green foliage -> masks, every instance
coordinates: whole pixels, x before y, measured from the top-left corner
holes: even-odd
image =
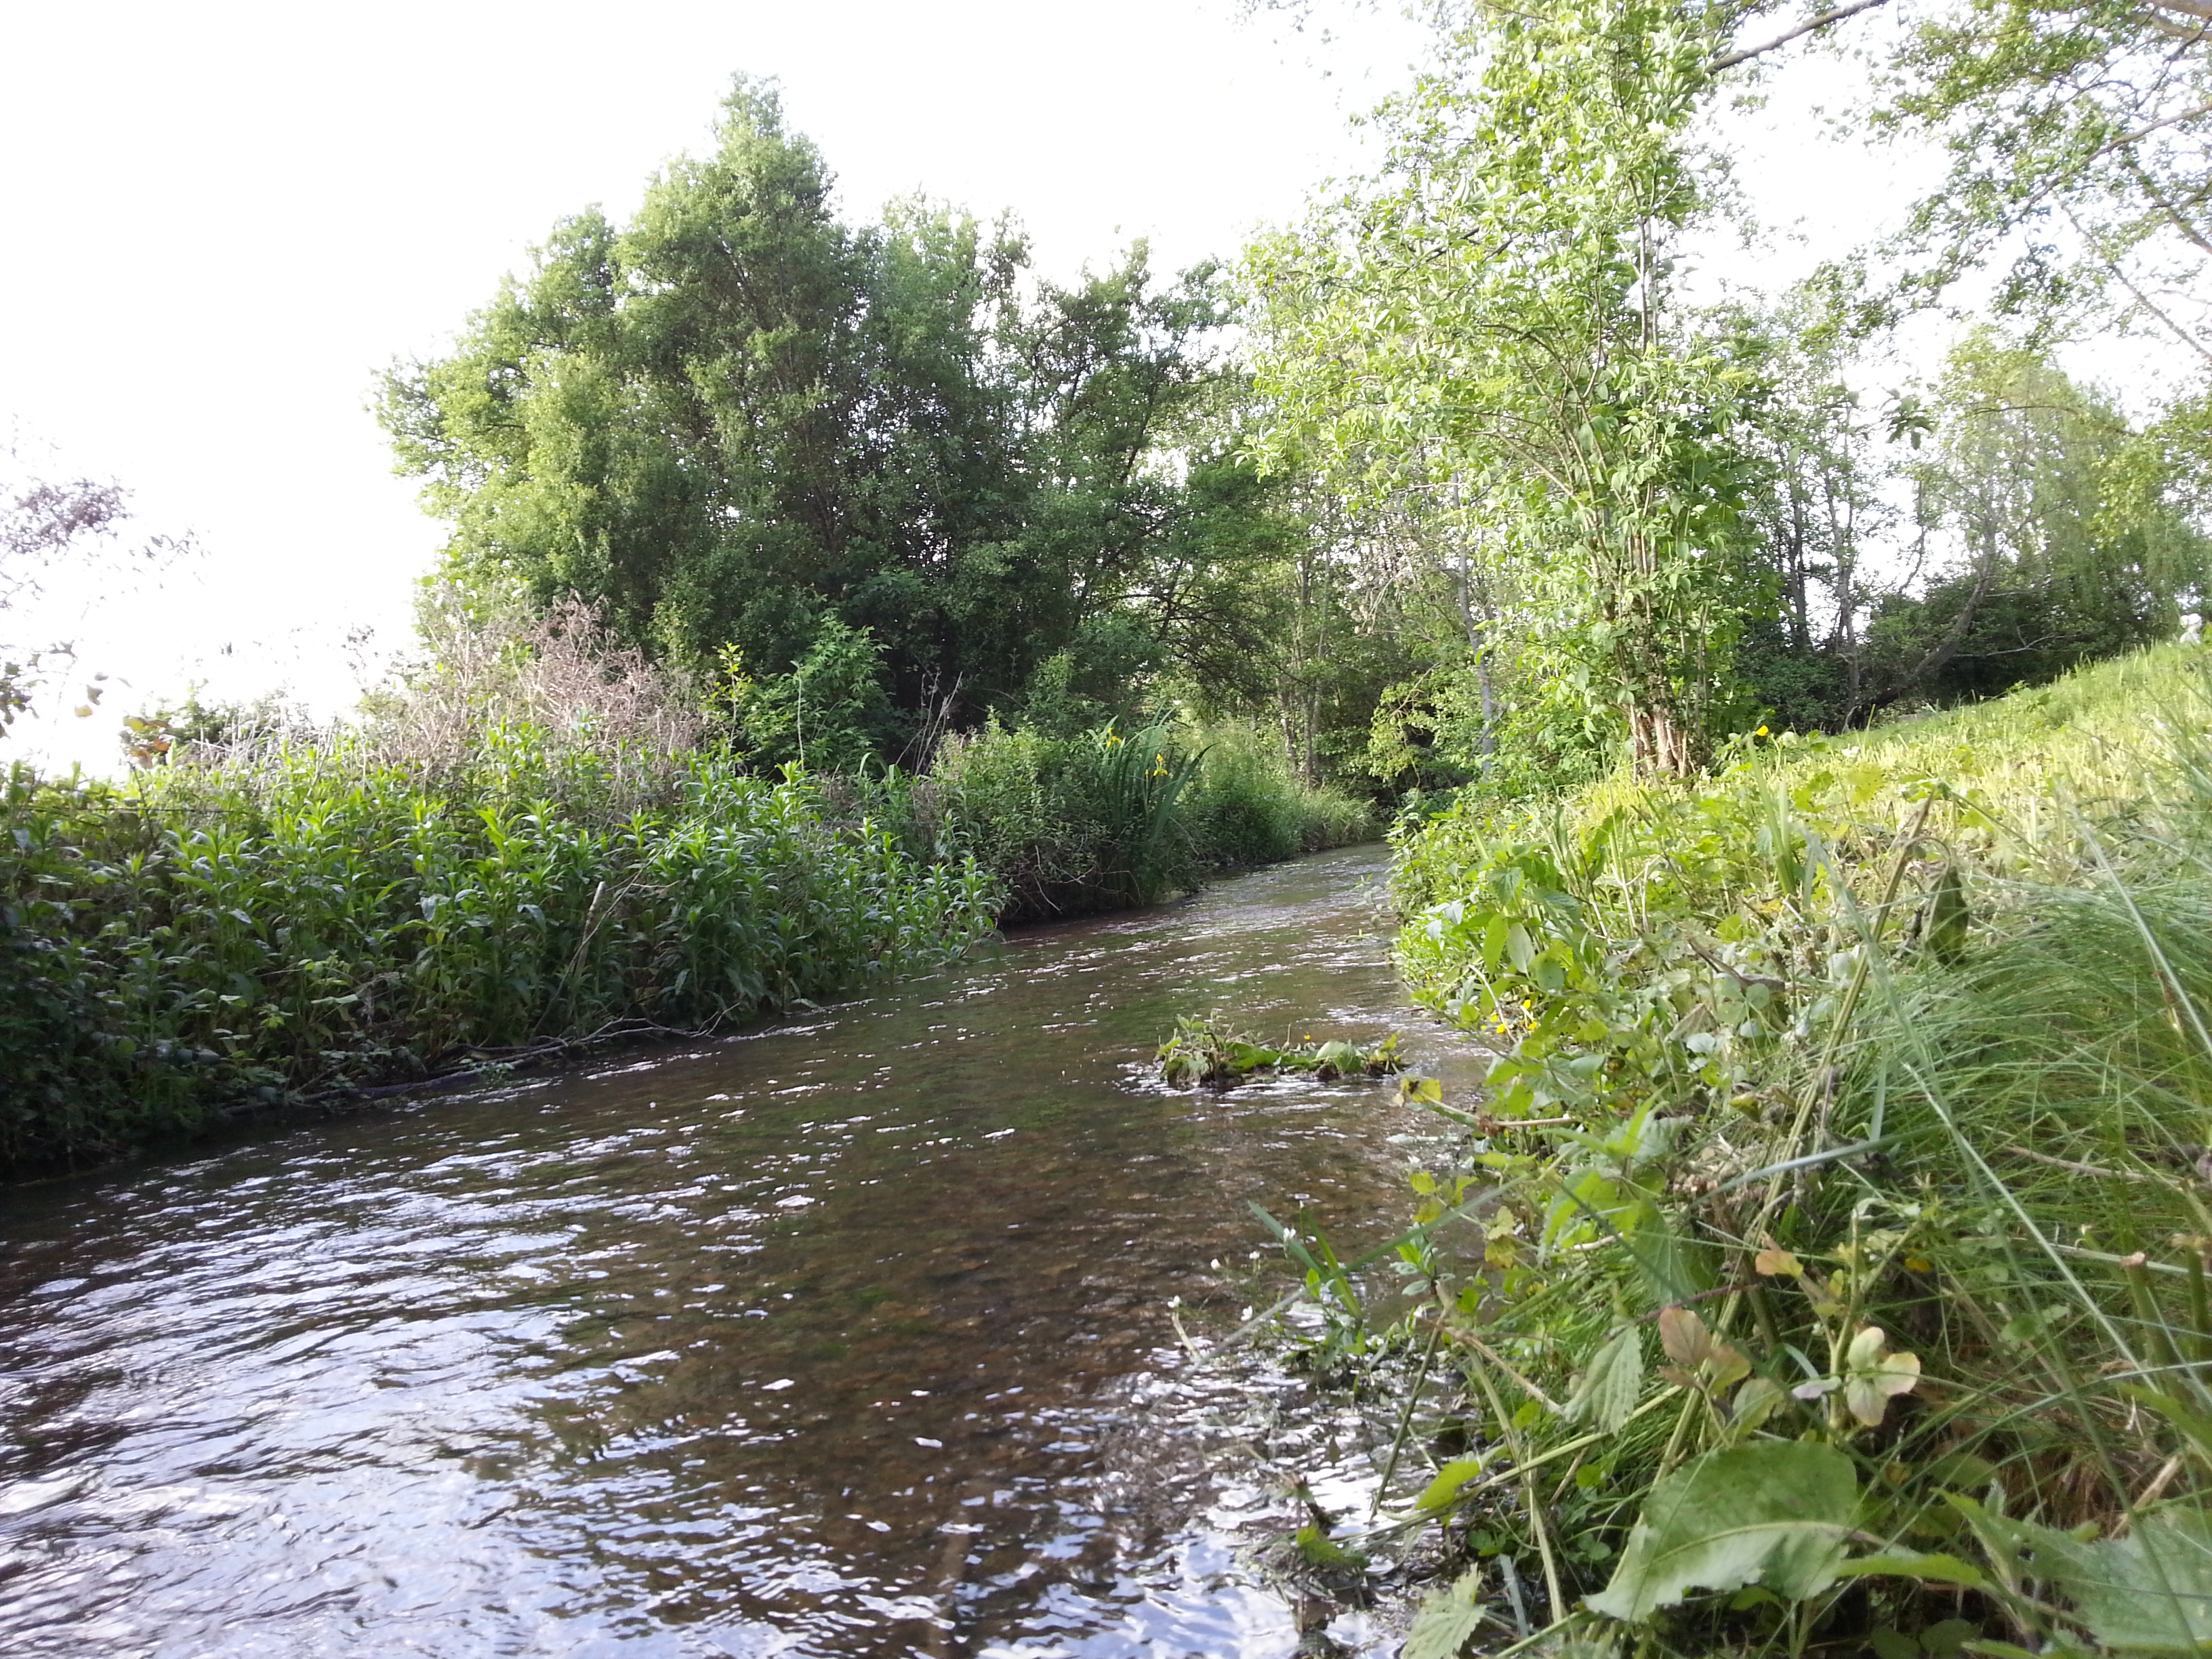
[[[1006,730],[993,720],[977,733],[950,735],[939,749],[928,777],[909,796],[914,823],[939,847],[971,855],[1008,883],[1007,920],[1025,920],[1156,902],[1198,886],[1209,873],[1355,842],[1370,833],[1364,805],[1292,781],[1280,751],[1249,729],[1231,727],[1199,734],[1164,724],[1123,732],[1114,725],[1060,738],[1033,729]]]
[[[822,773],[850,773],[863,769],[889,742],[896,724],[882,679],[882,649],[866,629],[854,629],[830,617],[819,623],[811,645],[787,673],[756,677],[747,672],[741,653],[732,647],[724,653],[718,701],[732,721],[738,743],[757,764],[770,769],[792,762]]]
[[[623,641],[692,672],[738,663],[750,740],[763,755],[797,757],[801,690],[825,713],[805,746],[817,771],[896,756],[947,708],[963,728],[990,709],[1063,737],[1128,714],[1149,678],[1173,668],[1224,699],[1266,699],[1274,690],[1263,637],[1272,626],[1274,568],[1291,557],[1304,529],[1223,440],[1220,405],[1232,395],[1212,344],[1227,314],[1210,267],[1160,282],[1139,242],[1118,263],[1068,285],[1031,278],[1019,235],[920,200],[893,204],[879,224],[856,228],[835,216],[828,167],[811,143],[788,131],[773,89],[740,80],[726,100],[714,153],[672,161],[623,226],[591,210],[560,223],[522,275],[471,319],[452,355],[388,376],[382,408],[400,470],[424,479],[425,506],[450,522],[449,571],[470,586],[521,581],[541,609],[578,595]]]
[[[1879,1652],[2189,1651],[2201,1637],[2212,1443],[2212,1236],[2202,1199],[2203,1103],[2212,1093],[2212,915],[2202,896],[2212,840],[2212,675],[2200,650],[2166,647],[1972,709],[1840,740],[1791,738],[1744,746],[1727,770],[1692,787],[1611,780],[1572,801],[1515,811],[1470,803],[1401,838],[1401,959],[1420,996],[1498,1051],[1480,1103],[1430,1102],[1469,1136],[1449,1166],[1417,1174],[1424,1198],[1393,1251],[1419,1304],[1396,1332],[1370,1328],[1376,1294],[1309,1233],[1278,1232],[1323,1314],[1313,1351],[1376,1385],[1424,1323],[1463,1382],[1392,1408],[1480,1426],[1481,1449],[1394,1490],[1376,1536],[1436,1525],[1540,1560],[1562,1637],[1601,1615],[1632,1623],[1646,1652],[1692,1655],[1864,1642]],[[1652,1325],[1665,1363],[1641,1369]]]
[[[286,751],[253,766],[160,768],[123,784],[42,782],[19,766],[7,775],[0,856],[0,1165],[95,1159],[157,1133],[189,1131],[230,1112],[356,1083],[410,1077],[619,1024],[690,1030],[904,972],[956,953],[991,927],[1000,890],[973,863],[920,866],[873,826],[830,827],[811,785],[746,776],[728,758],[703,753],[678,767],[664,803],[605,815],[619,754],[551,762],[527,732],[504,731],[467,776],[427,780],[419,768],[376,763],[361,743]]]
[[[1401,1651],[1401,1659],[1455,1659],[1487,1616],[1480,1600],[1481,1574],[1479,1567],[1464,1573],[1451,1584],[1432,1592],[1424,1599]]]
[[[2045,0],[1967,0],[1918,10],[1889,60],[1877,123],[1940,140],[1952,160],[1948,177],[1917,205],[1906,240],[1925,257],[1917,285],[1937,290],[1992,257],[2010,260],[1999,304],[2053,319],[2105,300],[2124,322],[2167,331],[2186,349],[2205,350],[2201,318],[2174,299],[2201,284],[2207,246],[2207,138],[2212,136],[2212,76],[2202,14],[2185,0],[2105,0],[2086,4]]]
[[[1677,1605],[1694,1591],[1726,1592],[1755,1583],[1789,1600],[1817,1596],[1833,1583],[1857,1509],[1856,1474],[1850,1460],[1832,1447],[1795,1442],[1767,1441],[1713,1449],[1654,1485],[1609,1584],[1586,1601],[1592,1610],[1624,1621],[1641,1622],[1662,1607]]]
[[[1209,1085],[1224,1088],[1267,1072],[1304,1072],[1324,1082],[1346,1077],[1382,1077],[1402,1069],[1395,1033],[1371,1049],[1363,1050],[1341,1039],[1315,1043],[1310,1036],[1277,1047],[1259,1044],[1239,1034],[1219,1015],[1210,1017],[1178,1017],[1174,1034],[1161,1045],[1156,1055],[1163,1079],[1172,1085]]]
[[[1534,617],[1522,646],[1553,678],[1578,670],[1590,702],[1624,718],[1638,764],[1679,774],[1703,761],[1710,708],[1729,687],[1730,647],[1745,601],[1737,526],[1744,482],[1733,435],[1744,382],[1725,352],[1678,327],[1668,309],[1668,247],[1707,211],[1707,190],[1685,134],[1707,84],[1708,25],[1692,9],[1646,0],[1562,0],[1532,11],[1474,11],[1413,94],[1388,104],[1379,118],[1394,146],[1385,171],[1299,234],[1262,244],[1250,257],[1248,281],[1265,309],[1261,382],[1281,404],[1272,434],[1279,457],[1318,447],[1343,475],[1377,490],[1449,483],[1463,501],[1462,534],[1492,548],[1485,562],[1512,572]]]

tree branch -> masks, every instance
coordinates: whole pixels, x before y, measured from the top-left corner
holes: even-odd
[[[1717,56],[1705,64],[1707,73],[1717,73],[1783,46],[1803,36],[1887,3],[1887,0],[1852,0],[1852,3],[1824,11],[1778,36],[1759,45]]]

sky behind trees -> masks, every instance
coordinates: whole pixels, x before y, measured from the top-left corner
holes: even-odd
[[[930,4],[647,3],[623,9],[464,3],[341,13],[246,4],[42,9],[17,15],[0,82],[0,198],[16,257],[0,263],[0,434],[14,422],[30,460],[125,483],[146,530],[191,531],[208,551],[156,592],[100,599],[57,588],[50,631],[85,642],[82,667],[127,678],[109,700],[130,708],[203,675],[219,695],[251,696],[282,681],[326,708],[346,696],[345,633],[365,625],[394,645],[409,628],[410,586],[441,540],[364,407],[376,372],[394,356],[435,351],[561,216],[595,202],[626,216],[665,158],[705,144],[732,71],[781,78],[793,126],[821,143],[853,218],[917,187],[984,214],[1018,212],[1047,272],[1066,274],[1146,234],[1164,270],[1236,249],[1255,221],[1291,216],[1310,183],[1346,162],[1346,112],[1370,103],[1414,53],[1413,32],[1388,15],[1328,47],[1269,21],[1243,25],[1229,6],[1146,0],[1039,7],[998,0]],[[18,747],[111,764],[113,720],[27,726]]]
[[[1033,238],[1041,273],[1066,277],[1144,234],[1163,273],[1209,255],[1232,258],[1257,223],[1292,220],[1320,180],[1358,164],[1348,118],[1403,81],[1422,37],[1389,6],[1334,10],[1298,32],[1274,12],[1245,17],[1231,0],[1025,5],[1003,0],[783,6],[662,0],[623,10],[477,2],[341,15],[248,4],[48,9],[19,17],[0,81],[0,200],[18,257],[0,263],[0,435],[14,426],[25,461],[131,488],[142,530],[195,535],[205,553],[153,588],[107,595],[58,586],[34,632],[81,641],[80,672],[119,680],[97,720],[50,716],[21,728],[17,750],[112,766],[113,714],[205,680],[214,696],[250,696],[283,684],[327,713],[349,697],[348,633],[372,629],[371,656],[406,643],[412,588],[440,540],[365,408],[375,373],[395,357],[437,352],[560,217],[594,203],[626,216],[665,158],[702,147],[732,70],[780,79],[791,126],[821,144],[853,220],[916,188],[988,216],[1011,209]],[[1806,217],[1808,244],[1756,263],[1714,262],[1736,278],[1788,280],[1903,204],[1893,163],[1822,141],[1814,105],[1845,79],[1815,58],[1768,82],[1766,108],[1729,121],[1765,159],[1744,184],[1770,224]]]

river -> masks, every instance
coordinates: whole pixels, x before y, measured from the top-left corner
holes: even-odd
[[[1382,1084],[1275,1080],[1220,1094],[1166,1091],[1147,1064],[1176,1014],[1222,1007],[1255,1032],[1373,1038],[1401,1029],[1420,1069],[1470,1082],[1480,1055],[1405,1010],[1388,958],[1380,848],[1328,854],[1227,881],[1182,905],[1021,932],[942,975],[722,1039],[621,1054],[587,1071],[295,1127],[6,1194],[0,1232],[0,1653],[209,1659],[306,1656],[790,1656],[1274,1659],[1297,1650],[1297,1618],[1253,1553],[1301,1518],[1290,1482],[1348,1504],[1373,1480],[1371,1437],[1265,1356],[1198,1357],[1291,1280],[1247,1200],[1369,1243],[1406,1212],[1409,1145],[1433,1130]],[[1381,1631],[1353,1610],[1330,1626],[1346,1651],[1390,1651]]]

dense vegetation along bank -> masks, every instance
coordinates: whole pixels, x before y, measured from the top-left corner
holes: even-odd
[[[1603,786],[1555,807],[1451,812],[1405,837],[1395,875],[1402,960],[1423,1000],[1501,1048],[1484,1100],[1443,1103],[1468,1133],[1457,1158],[1413,1176],[1419,1206],[1396,1256],[1414,1291],[1410,1312],[1370,1317],[1357,1280],[1308,1238],[1291,1241],[1325,1320],[1316,1362],[1395,1389],[1399,1474],[1370,1533],[1341,1530],[1330,1549],[1442,1543],[1448,1565],[1407,1652],[1494,1651],[1547,1625],[1578,1651],[1909,1654],[2193,1651],[2212,1635],[2212,1316],[2206,1105],[2212,1094],[2212,665],[2197,648],[2166,647],[1984,706],[1842,740],[1764,739],[1708,780]]]
[[[928,775],[874,767],[850,777],[760,773],[684,701],[681,684],[574,621],[566,633],[535,625],[495,651],[447,649],[437,667],[385,694],[365,728],[190,748],[115,784],[6,775],[0,889],[0,1169],[98,1157],[255,1106],[520,1057],[568,1039],[653,1028],[688,1030],[871,984],[944,961],[1006,919],[1030,919],[1160,900],[1225,866],[1268,861],[1367,834],[1363,806],[1292,782],[1279,753],[1249,729],[1097,731],[1060,740],[995,728],[945,740]]]

